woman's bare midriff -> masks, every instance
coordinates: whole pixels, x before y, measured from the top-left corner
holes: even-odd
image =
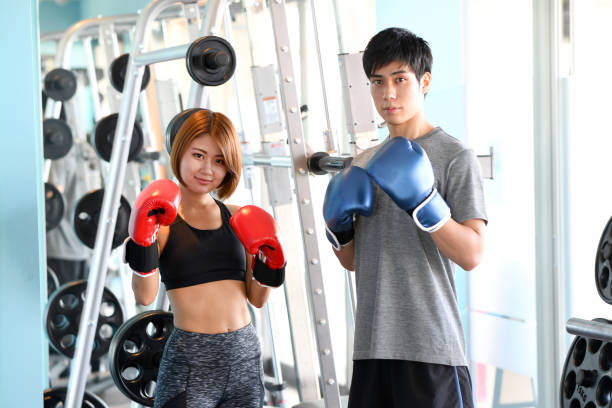
[[[213,334],[229,332],[239,329],[247,325],[251,319],[248,311],[245,282],[237,280],[223,280],[187,287],[169,290],[168,295],[174,316],[174,323],[177,328],[187,331],[200,333]]]

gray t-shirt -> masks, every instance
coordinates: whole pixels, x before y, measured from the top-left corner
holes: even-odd
[[[396,359],[459,366],[467,365],[465,342],[456,295],[455,280],[455,264],[439,251],[429,233],[419,230],[410,215],[395,204],[386,193],[375,184],[375,199],[373,212],[370,217],[358,216],[355,223],[355,264],[357,295],[357,304],[354,349],[353,359]],[[415,140],[426,152],[431,162],[436,180],[436,187],[451,209],[452,218],[459,223],[476,218],[487,221],[480,168],[473,151],[438,127]],[[365,150],[354,158],[352,165],[364,167],[372,156],[383,144]]]

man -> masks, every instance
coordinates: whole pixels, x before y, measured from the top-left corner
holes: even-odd
[[[390,139],[357,155],[349,168],[338,174],[331,180],[326,192],[324,211],[328,237],[341,264],[356,273],[357,299],[353,376],[349,398],[349,408],[370,407],[473,407],[471,383],[465,352],[465,344],[454,283],[455,264],[468,271],[479,265],[484,249],[484,237],[487,220],[480,169],[474,153],[457,140],[429,122],[424,112],[424,100],[431,84],[432,54],[427,42],[406,29],[390,28],[380,32],[369,41],[363,56],[363,66],[371,84],[371,94],[378,112],[387,124]]]

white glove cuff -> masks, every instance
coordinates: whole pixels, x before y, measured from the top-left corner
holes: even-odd
[[[442,197],[435,188],[434,188],[431,194],[420,204],[413,210],[413,218],[417,226],[422,230],[430,233],[436,231],[442,227],[451,217],[450,209]]]

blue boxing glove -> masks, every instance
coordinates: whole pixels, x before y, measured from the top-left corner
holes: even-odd
[[[395,137],[382,146],[370,160],[365,167],[366,171],[374,180],[390,197],[399,207],[411,214],[417,226],[424,231],[431,232],[438,230],[451,218],[450,209],[434,185],[435,181],[432,167],[425,151],[417,144],[403,137]]]
[[[354,237],[353,216],[356,213],[368,216],[372,213],[374,192],[372,181],[365,171],[359,167],[352,166],[335,175],[328,185],[325,196],[323,207],[324,218],[326,223],[326,233],[327,237],[336,250],[340,250],[341,247],[348,244]]]

